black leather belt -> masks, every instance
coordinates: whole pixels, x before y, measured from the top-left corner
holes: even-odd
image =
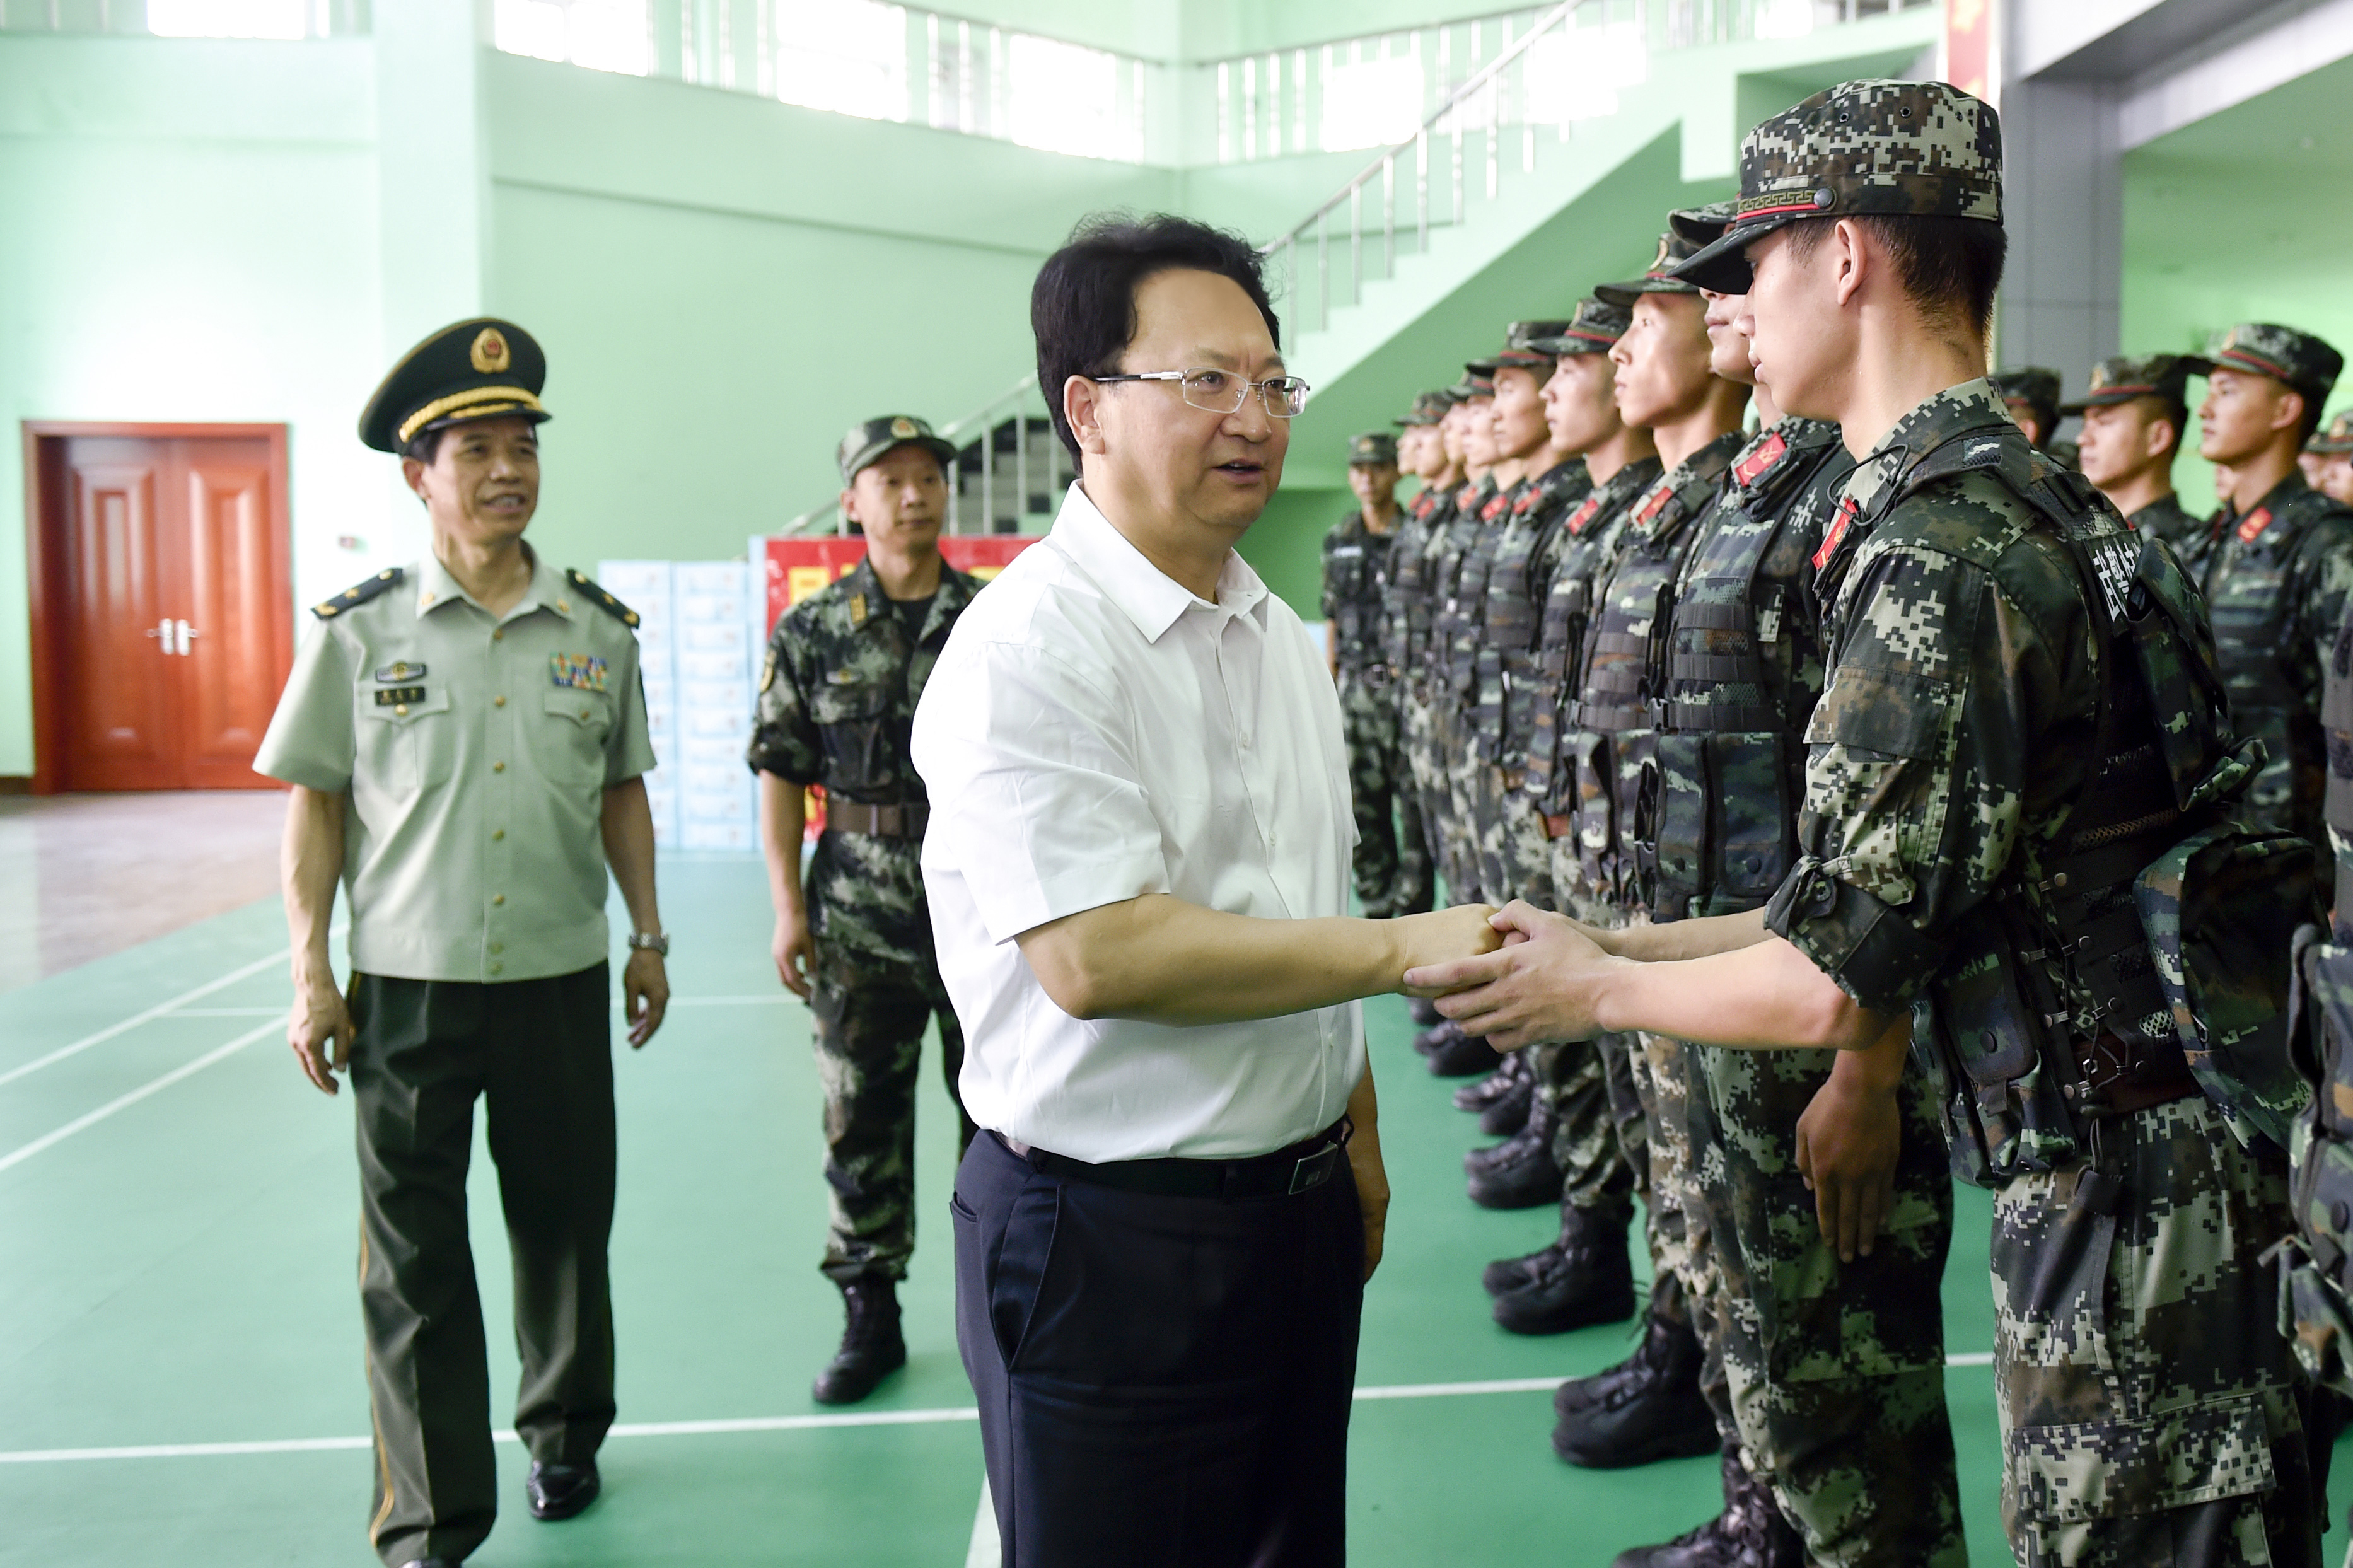
[[[875,805],[828,798],[825,825],[828,830],[889,837],[914,837],[922,836],[928,820],[928,805],[922,803]]]
[[[991,1130],[989,1136],[1042,1174],[1150,1194],[1218,1198],[1227,1202],[1303,1194],[1325,1184],[1338,1171],[1354,1126],[1345,1117],[1313,1139],[1261,1156],[1223,1161],[1167,1158],[1090,1163],[1024,1144]]]

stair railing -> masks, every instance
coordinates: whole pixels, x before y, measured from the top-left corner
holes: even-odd
[[[1030,475],[1036,469],[1046,481],[1045,490],[1050,512],[1056,494],[1075,472],[1053,428],[1033,374],[1027,374],[970,413],[936,429],[939,436],[958,447],[958,458],[949,465],[949,510],[944,531],[949,534],[993,532],[1007,514],[998,503],[999,479],[1010,479],[1014,503],[1010,514],[1015,522],[1030,514]],[[801,533],[824,523],[841,535],[849,532],[849,520],[839,510],[837,495],[784,522],[778,531],[787,535]],[[998,437],[1008,424],[1014,426],[1010,465],[998,460]],[[966,500],[964,478],[968,466],[977,472],[979,495]],[[1031,458],[1032,437],[1042,427],[1046,449],[1039,460]]]

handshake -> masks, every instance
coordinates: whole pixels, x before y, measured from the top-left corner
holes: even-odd
[[[1472,903],[1395,921],[1402,992],[1436,1000],[1440,1013],[1504,1051],[1538,1042],[1585,1039],[1605,1029],[1598,1016],[1607,983],[1630,962],[1613,955],[1607,945],[1609,934],[1516,900],[1504,908]]]

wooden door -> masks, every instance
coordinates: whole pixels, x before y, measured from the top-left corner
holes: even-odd
[[[291,660],[283,427],[27,426],[33,509],[37,789],[86,790],[276,787],[249,767]]]

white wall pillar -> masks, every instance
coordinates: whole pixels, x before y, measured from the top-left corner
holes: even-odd
[[[2001,106],[2005,147],[2005,211],[2010,249],[1998,320],[1998,359],[2004,369],[2034,364],[2056,369],[2071,396],[2082,391],[2093,363],[2118,353],[2122,275],[2122,179],[2116,83],[2044,78],[2007,84]]]
[[[479,94],[479,54],[489,39],[487,0],[375,0],[373,5],[384,332],[387,363],[437,327],[484,310],[490,256],[489,161]]]

